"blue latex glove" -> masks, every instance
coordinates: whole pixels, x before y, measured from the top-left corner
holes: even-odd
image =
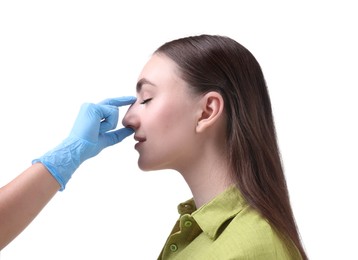
[[[123,128],[114,130],[117,126],[119,114],[118,109],[119,106],[130,105],[136,101],[136,97],[129,96],[123,97],[107,99],[97,104],[87,103],[83,104],[72,129],[68,137],[62,143],[39,158],[32,161],[32,163],[40,162],[44,164],[61,186],[60,191],[64,190],[67,183],[77,168],[86,160],[96,155],[106,147],[119,143],[125,138],[133,133],[132,128]]]

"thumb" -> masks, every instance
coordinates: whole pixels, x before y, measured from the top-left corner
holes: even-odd
[[[111,146],[120,142],[127,137],[134,133],[134,130],[130,128],[122,128],[117,130],[105,133],[101,136],[99,141],[103,144],[101,144],[102,148],[104,148],[110,146]]]

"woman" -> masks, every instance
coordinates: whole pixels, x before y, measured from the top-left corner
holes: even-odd
[[[122,124],[135,130],[136,149],[139,153],[138,165],[143,170],[173,169],[178,171],[186,181],[193,195],[193,199],[178,205],[180,216],[158,259],[307,259],[294,218],[279,153],[269,95],[260,66],[252,54],[244,47],[229,37],[210,35],[202,35],[178,39],[164,44],[156,50],[141,72],[137,85],[137,100],[127,112]]]

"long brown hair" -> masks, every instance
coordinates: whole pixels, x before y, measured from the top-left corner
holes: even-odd
[[[299,251],[303,259],[308,259],[301,242],[290,203],[288,191],[280,156],[270,99],[265,80],[260,65],[250,51],[234,40],[228,37],[215,35],[201,35],[182,38],[166,43],[157,49],[155,53],[161,53],[172,59],[178,66],[182,77],[195,93],[202,94],[211,91],[217,91],[222,95],[225,105],[225,111],[228,120],[227,129],[227,144],[230,163],[239,189],[249,204],[263,215],[286,241],[289,249],[292,245],[291,240]]]

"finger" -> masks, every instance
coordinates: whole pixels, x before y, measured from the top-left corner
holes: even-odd
[[[101,105],[107,105],[116,106],[116,107],[128,105],[132,104],[136,101],[136,97],[132,96],[121,96],[123,97],[109,98],[102,101],[98,103]]]
[[[118,123],[119,113],[118,108],[114,106],[98,105],[96,106],[98,107],[100,114],[101,112],[101,119],[99,132],[102,133],[112,130],[116,128]]]
[[[71,133],[81,138],[92,142],[97,139],[99,129],[100,125],[100,120],[102,117],[101,113],[97,111],[96,106],[95,104],[89,103],[83,103],[75,121],[75,122],[72,128]]]
[[[101,138],[100,142],[102,142],[102,147],[104,148],[118,143],[125,139],[127,137],[134,133],[134,130],[130,128],[123,128],[110,132],[108,132],[102,135]]]

